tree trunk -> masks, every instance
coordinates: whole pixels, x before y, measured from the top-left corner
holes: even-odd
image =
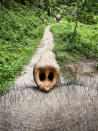
[[[74,29],[74,37],[76,34],[77,29],[79,18],[79,8],[78,6],[76,17],[76,21]]]

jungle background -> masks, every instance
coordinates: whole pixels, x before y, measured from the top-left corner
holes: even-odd
[[[20,74],[21,70],[22,70],[24,65],[28,63],[32,55],[35,51],[38,46],[39,45],[43,35],[45,27],[49,25],[54,24],[55,25],[51,27],[51,31],[52,31],[54,36],[54,40],[56,44],[54,48],[54,53],[55,51],[57,61],[60,65],[64,64],[65,60],[69,62],[76,62],[81,59],[84,60],[98,60],[98,1],[96,0],[0,0],[0,93],[1,93],[13,84],[14,80],[15,77]],[[58,13],[62,16],[62,22],[60,23],[54,23],[54,19]],[[98,69],[98,64],[96,64],[96,69]]]

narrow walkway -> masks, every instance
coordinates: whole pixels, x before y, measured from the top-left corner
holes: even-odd
[[[53,47],[54,47],[53,36],[51,32],[50,31],[50,26],[48,26],[45,30],[43,37],[43,38],[40,45],[37,50],[35,54],[32,58],[29,65],[24,68],[24,71],[23,71],[21,76],[15,79],[15,85],[14,86],[19,88],[20,87],[24,85],[25,86],[31,87],[36,86],[36,85],[33,78],[33,69],[34,65],[38,62],[42,54],[46,51],[52,51]]]

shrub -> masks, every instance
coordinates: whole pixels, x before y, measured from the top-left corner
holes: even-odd
[[[75,36],[74,37],[73,31],[74,33],[74,24],[75,26],[74,22],[70,22],[69,24],[69,22],[65,20],[63,23],[59,23],[55,25],[51,28],[52,33],[53,32],[55,43],[56,41],[56,44],[54,48],[54,52],[58,54],[57,52],[59,51],[59,53],[67,52],[71,53],[72,56],[82,56],[80,55],[85,56],[88,58],[94,58],[92,59],[98,58],[98,44],[97,40],[98,28],[98,24],[92,25],[90,25],[79,23],[78,24],[77,32]],[[65,53],[64,55],[60,55],[59,59],[60,57],[62,60],[64,56],[65,59]],[[58,57],[57,58],[58,60]]]

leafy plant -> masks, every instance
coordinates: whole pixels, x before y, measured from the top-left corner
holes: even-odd
[[[61,54],[58,54],[56,58],[59,64],[62,64],[60,63],[64,61],[62,60],[67,60],[71,62],[75,62],[75,59],[71,56],[64,53],[59,53]]]

